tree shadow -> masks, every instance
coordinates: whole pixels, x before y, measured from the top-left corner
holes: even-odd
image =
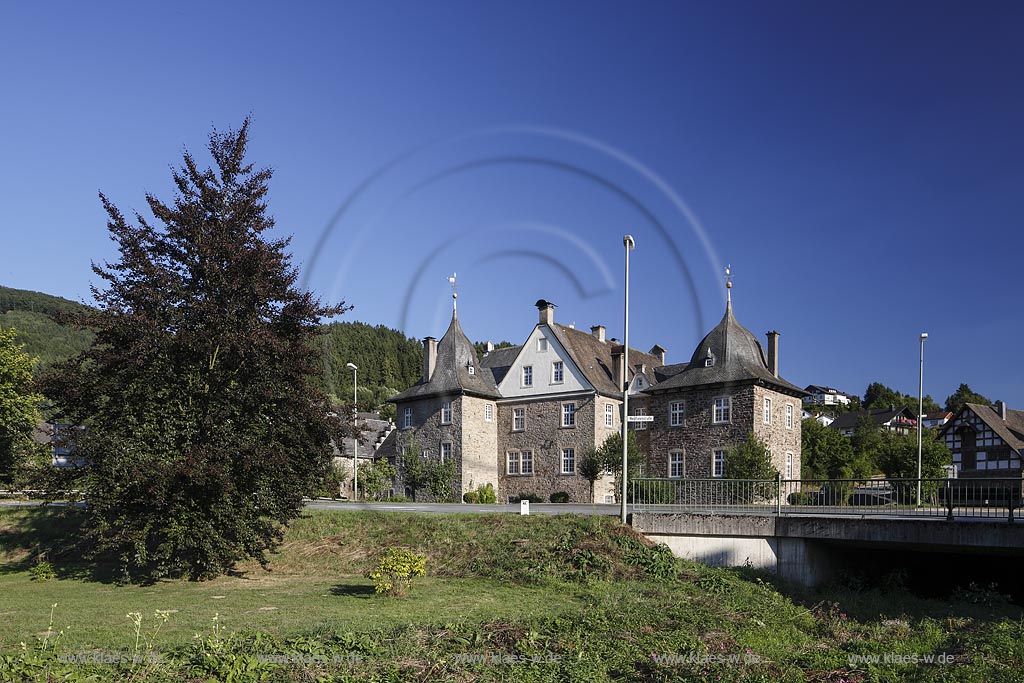
[[[86,517],[82,510],[72,507],[41,506],[15,508],[0,514],[0,552],[10,559],[0,564],[0,575],[9,575],[27,572],[42,562],[49,562],[58,579],[74,579],[107,583],[117,583],[119,577],[114,564],[107,562],[90,562],[85,559],[88,549],[83,530]]]
[[[340,584],[330,588],[331,595],[340,596],[357,597],[366,599],[377,594],[373,585],[355,584]]]

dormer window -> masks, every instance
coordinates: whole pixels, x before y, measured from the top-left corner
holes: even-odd
[[[705,367],[712,367],[714,364],[714,357],[710,357],[705,359]]]
[[[467,371],[469,375],[475,375],[475,367],[471,365],[467,365]]]

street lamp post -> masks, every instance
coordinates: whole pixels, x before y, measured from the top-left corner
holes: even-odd
[[[923,406],[923,352],[925,340],[929,337],[927,333],[921,333],[919,338],[920,342],[919,369],[919,407],[917,425],[917,502],[918,506],[922,505],[922,501],[921,497],[922,491],[922,440]]]
[[[624,318],[624,341],[622,367],[623,394],[622,433],[622,445],[620,519],[621,523],[625,524],[627,520],[627,488],[628,466],[628,391],[629,387],[628,376],[629,324],[629,252],[635,248],[635,242],[631,235],[625,235],[623,239],[625,250]]]
[[[354,386],[353,390],[354,406],[354,421],[353,426],[354,430],[353,457],[353,499],[358,501],[358,451],[359,433],[357,428],[358,414],[358,407],[357,380],[358,368],[354,363],[349,362],[346,367],[353,371],[353,380]]]

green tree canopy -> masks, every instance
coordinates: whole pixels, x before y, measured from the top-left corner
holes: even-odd
[[[43,397],[32,389],[34,359],[25,352],[23,346],[16,342],[16,330],[0,328],[0,481],[10,484],[19,461],[19,455],[23,454],[31,441],[30,434],[40,420],[39,407]]]
[[[181,168],[172,172],[177,194],[170,205],[149,194],[146,199],[155,223],[136,213],[134,225],[102,194],[110,234],[120,251],[118,261],[93,267],[106,286],[96,291],[99,310],[78,314],[72,321],[97,332],[89,351],[54,368],[44,379],[46,394],[58,404],[63,420],[84,427],[78,446],[88,462],[70,483],[88,495],[86,537],[95,553],[117,559],[125,575],[212,577],[251,556],[265,563],[265,552],[280,540],[283,525],[300,513],[303,496],[323,480],[331,461],[330,440],[341,438],[344,427],[313,382],[321,370],[321,354],[314,346],[321,318],[343,313],[345,306],[325,306],[295,287],[298,276],[286,251],[289,239],[271,239],[267,234],[274,224],[265,204],[271,170],[255,170],[245,159],[249,125],[247,119],[239,130],[210,134],[208,149],[216,166],[204,170],[187,151]]]
[[[802,437],[801,477],[805,479],[859,479],[871,477],[874,469],[871,458],[871,453],[863,450],[855,451],[850,440],[836,430],[825,426],[813,418],[808,418],[802,421]]]
[[[772,463],[769,451],[765,443],[751,431],[743,442],[731,449],[726,455],[724,466],[724,477],[728,479],[774,479],[780,474]]]
[[[958,389],[952,394],[946,398],[945,409],[954,413],[958,413],[963,406],[967,403],[981,404],[987,406],[992,406],[993,402],[986,397],[973,391],[966,383],[961,383]]]
[[[916,416],[919,406],[919,400],[916,395],[904,394],[878,382],[872,382],[867,388],[863,402],[864,407],[868,409],[882,409],[892,407],[907,407]],[[926,414],[939,411],[940,407],[930,395],[924,395],[921,406]]]

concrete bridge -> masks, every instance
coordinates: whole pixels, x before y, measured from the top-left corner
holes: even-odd
[[[813,587],[828,582],[849,567],[859,548],[930,553],[965,553],[973,555],[1011,557],[1018,563],[1024,556],[1024,524],[984,518],[961,518],[951,522],[941,518],[853,517],[849,515],[822,515],[732,514],[689,512],[634,512],[629,519],[633,527],[653,541],[666,544],[678,556],[712,566],[750,566],[775,572],[787,580]]]

